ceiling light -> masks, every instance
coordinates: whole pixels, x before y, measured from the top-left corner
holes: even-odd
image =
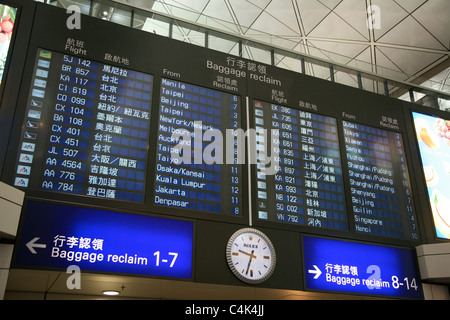
[[[119,295],[120,292],[115,290],[106,290],[102,292],[104,296],[105,295],[110,296],[114,296]]]

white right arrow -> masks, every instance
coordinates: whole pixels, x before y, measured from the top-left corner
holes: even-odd
[[[314,279],[317,279],[322,273],[320,269],[315,265],[312,266],[316,269],[314,270],[308,270],[308,274],[309,273],[315,274]]]
[[[39,237],[35,237],[35,238],[31,240],[31,241],[26,244],[27,248],[32,252],[30,253],[37,254],[36,250],[33,249],[36,248],[46,248],[46,244],[37,244],[36,241],[40,239]]]

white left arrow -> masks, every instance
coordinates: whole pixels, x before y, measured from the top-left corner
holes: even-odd
[[[39,237],[35,237],[35,238],[31,240],[31,241],[26,244],[27,248],[32,252],[30,253],[37,254],[36,250],[33,248],[46,248],[46,244],[39,244],[35,242],[40,239]]]
[[[313,265],[313,266],[315,270],[308,270],[308,273],[315,274],[314,279],[317,279],[322,273],[320,269],[315,265]]]

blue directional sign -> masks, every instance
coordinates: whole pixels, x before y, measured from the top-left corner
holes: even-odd
[[[15,265],[21,267],[66,269],[69,265],[76,265],[83,271],[95,271],[192,279],[193,233],[193,222],[145,216],[88,208],[32,201],[27,202],[19,243],[16,250]]]
[[[306,288],[313,290],[320,290],[371,295],[377,295],[417,299],[422,299],[422,292],[414,249],[408,249],[389,247],[351,242],[309,237],[303,237],[303,245]]]

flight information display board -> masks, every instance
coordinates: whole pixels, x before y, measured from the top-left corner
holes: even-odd
[[[238,140],[237,134],[247,127],[246,109],[242,102],[246,87],[246,63],[228,55],[136,30],[86,17],[83,29],[71,30],[65,28],[67,16],[57,14],[59,8],[37,5],[35,22],[28,46],[28,56],[19,96],[10,153],[1,178],[33,197],[58,199],[65,202],[78,201],[89,204],[98,203],[105,207],[110,206],[133,209],[141,212],[200,217],[230,221],[239,221],[248,216],[248,201],[244,201],[248,184],[248,170],[245,162],[246,146]],[[107,27],[111,34],[102,38],[95,35],[99,25]],[[120,46],[108,46],[117,36],[124,39]],[[189,57],[189,63],[180,60],[177,53],[181,50]],[[53,23],[47,23],[49,16],[55,16]],[[139,50],[135,48],[136,43],[142,44]],[[62,26],[59,33],[55,25]]]
[[[348,168],[352,208],[355,224],[355,228],[357,232],[396,238],[418,240],[419,236],[413,201],[412,192],[402,135],[399,133],[343,120],[343,128]]]
[[[150,125],[150,113],[153,79],[152,75],[55,52],[39,49],[37,53],[20,142],[20,149],[15,170],[14,186],[69,193],[101,198],[143,202],[144,198],[148,144]]]
[[[299,74],[271,66],[264,66],[264,79],[250,77],[248,85],[250,127],[259,133],[255,147],[249,147],[257,150],[257,162],[251,169],[252,215],[256,224],[263,227],[272,227],[321,234],[336,235],[366,240],[377,239],[384,242],[398,241],[410,243],[420,241],[420,232],[416,212],[417,196],[414,192],[410,177],[409,143],[405,142],[407,126],[404,117],[402,103],[393,99]],[[269,165],[277,170],[267,172]]]
[[[402,134],[395,132],[323,115],[317,113],[276,104],[254,100],[253,117],[256,130],[272,130],[272,146],[270,150],[273,158],[277,164],[277,170],[271,175],[264,174],[263,161],[259,160],[256,170],[257,219],[287,224],[344,231],[352,231],[362,234],[410,240],[419,240],[419,234]]]
[[[184,209],[238,216],[242,215],[243,205],[242,197],[243,183],[242,165],[238,163],[234,153],[238,146],[233,145],[231,157],[226,156],[226,147],[227,139],[235,140],[232,134],[228,135],[227,132],[241,128],[242,120],[241,100],[239,96],[186,83],[179,81],[163,78],[161,86],[161,94],[160,98],[156,166],[154,204]]]
[[[278,142],[278,150],[271,146],[272,156],[276,151],[279,155],[278,166],[274,175],[264,174],[264,169],[257,165],[258,211],[258,218],[260,219],[325,228],[348,230],[345,199],[336,119],[283,106],[268,103],[255,100],[255,115],[256,130],[266,128],[277,134],[270,141]]]
[[[132,204],[134,210],[173,215],[204,217],[215,220],[248,222],[257,226],[312,232],[389,242],[394,240],[420,241],[415,205],[419,201],[410,180],[410,143],[406,143],[404,116],[400,101],[260,63],[111,24],[107,27],[123,37],[126,44],[142,43],[142,51],[127,45],[108,49],[109,37],[97,40],[84,30],[95,30],[100,21],[87,18],[83,30],[58,32],[45,20],[56,8],[38,6],[35,27],[29,43],[29,56],[17,111],[16,128],[2,179],[28,191],[31,196],[46,198],[47,192],[59,192],[61,200],[72,201],[74,195],[89,203],[102,199],[123,201],[114,203],[121,208]],[[180,62],[177,54],[181,50],[190,57],[188,62]],[[57,25],[65,25],[66,17],[58,16]],[[125,36],[132,33],[140,40],[130,40]],[[106,206],[111,203],[99,201]]]

